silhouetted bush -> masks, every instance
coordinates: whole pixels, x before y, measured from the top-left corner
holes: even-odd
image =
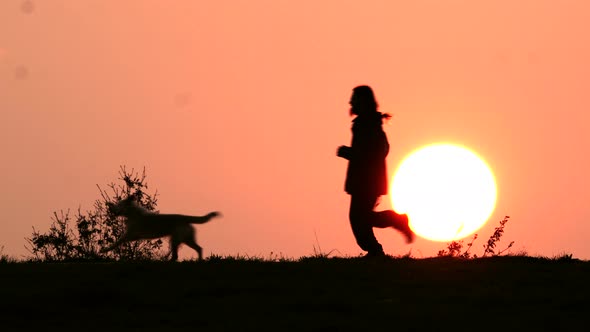
[[[4,253],[4,246],[1,246],[0,249],[0,263],[10,263],[15,262],[17,261],[13,258],[5,254]]]
[[[505,225],[508,221],[510,217],[506,216],[499,222],[500,226],[496,227],[493,234],[490,237],[485,245],[483,245],[484,251],[481,257],[492,256],[500,256],[513,246],[514,241],[510,242],[506,248],[502,250],[497,250],[496,246],[503,234]],[[477,258],[478,256],[469,252],[475,240],[479,236],[475,233],[471,241],[471,242],[466,245],[468,247],[462,253],[464,240],[454,241],[447,244],[447,249],[440,250],[437,255],[440,257],[456,257],[468,259],[471,258]]]
[[[136,241],[123,244],[110,252],[104,253],[99,252],[114,243],[124,230],[124,225],[107,207],[109,203],[113,203],[132,195],[136,197],[140,205],[149,210],[156,212],[157,198],[157,192],[151,194],[147,193],[147,187],[145,170],[140,174],[132,170],[128,171],[122,166],[119,172],[119,179],[122,183],[117,184],[113,183],[109,184],[110,194],[97,185],[101,198],[95,201],[93,209],[84,213],[79,208],[72,222],[69,210],[53,213],[52,221],[48,233],[42,233],[34,228],[30,238],[25,238],[28,244],[26,247],[36,260],[47,261],[88,260],[160,260],[166,257],[161,249],[163,243],[161,239]]]

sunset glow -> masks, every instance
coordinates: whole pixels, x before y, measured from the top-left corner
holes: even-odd
[[[49,231],[54,211],[88,211],[101,196],[97,185],[104,189],[118,180],[119,166],[146,171],[150,192],[158,192],[158,211],[199,215],[215,209],[224,213],[220,222],[200,226],[198,238],[208,255],[233,255],[268,256],[271,252],[294,258],[311,255],[315,244],[336,255],[355,256],[360,252],[349,222],[350,195],[345,191],[347,161],[335,155],[339,145],[351,145],[353,118],[349,103],[353,87],[367,84],[374,90],[380,111],[393,116],[382,124],[390,145],[386,160],[388,184],[396,197],[384,196],[375,210],[419,208],[412,213],[412,226],[421,235],[409,245],[392,229],[373,230],[387,255],[435,256],[446,244],[428,239],[460,237],[472,230],[480,236],[473,249],[480,248],[504,215],[512,216],[501,242],[515,241],[515,250],[547,256],[569,251],[579,258],[590,259],[590,152],[590,93],[590,48],[586,44],[590,23],[590,1],[338,1],[240,1],[0,0],[0,148],[4,162],[0,174],[3,215],[0,236],[0,256],[29,257],[25,239],[34,230]],[[475,213],[484,226],[465,225],[459,236],[459,224],[447,226],[441,215],[452,207],[444,200],[457,193],[434,195],[439,206],[429,206],[422,188],[417,203],[400,183],[413,180],[393,176],[411,152],[438,142],[459,144],[478,154],[491,168],[498,191],[495,201],[495,189],[458,199],[461,213]],[[183,245],[178,257],[193,260],[194,250]],[[442,173],[441,161],[428,163]],[[458,182],[448,186],[462,193]]]
[[[463,238],[473,233],[482,227],[487,221],[494,209],[496,201],[496,184],[491,170],[482,159],[468,149],[456,145],[446,144],[434,144],[422,148],[412,153],[404,159],[395,173],[392,183],[391,196],[394,209],[399,213],[407,213],[410,218],[410,225],[414,232],[420,236],[435,241],[446,241]]]

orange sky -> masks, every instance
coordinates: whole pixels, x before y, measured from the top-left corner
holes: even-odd
[[[0,241],[6,255],[25,255],[25,239],[33,229],[48,230],[53,210],[90,209],[99,195],[96,184],[104,186],[117,178],[120,164],[137,170],[146,167],[150,187],[159,191],[159,211],[194,214],[220,209],[225,217],[198,227],[198,240],[207,254],[244,254],[268,257],[272,253],[292,257],[313,254],[316,234],[322,250],[347,255],[359,255],[347,218],[349,197],[343,191],[346,162],[334,156],[338,145],[350,143],[349,95],[355,84],[371,84],[383,110],[395,116],[385,127],[391,146],[388,162],[391,175],[404,156],[422,145],[442,141],[464,144],[482,156],[493,169],[498,182],[498,202],[489,224],[480,230],[474,249],[476,254],[504,214],[512,216],[500,246],[515,240],[514,251],[551,256],[571,252],[577,258],[590,259],[590,192],[590,132],[583,127],[590,123],[588,88],[590,84],[590,3],[583,1],[341,1],[252,1],[36,0],[27,8],[21,0],[0,1],[0,149],[2,156],[0,203],[2,210]],[[431,257],[445,245],[421,239],[408,246],[394,230],[377,230],[376,235],[388,253],[398,255],[411,251],[415,257]],[[183,247],[182,257],[194,257],[193,252]]]

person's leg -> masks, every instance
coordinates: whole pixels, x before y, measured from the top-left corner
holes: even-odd
[[[405,214],[399,214],[392,210],[383,210],[385,211],[374,212],[373,218],[371,219],[372,223],[372,227],[379,228],[384,228],[391,227],[401,232],[406,238],[406,243],[412,243],[414,240],[414,232],[410,229],[409,224],[408,216]]]
[[[352,230],[358,245],[370,255],[383,255],[383,249],[377,240],[373,232],[372,226],[375,212],[373,210],[377,197],[368,197],[361,195],[351,195],[351,200],[349,216]]]

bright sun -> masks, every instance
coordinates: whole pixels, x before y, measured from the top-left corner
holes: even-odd
[[[403,160],[394,175],[391,188],[391,199],[393,208],[399,213],[407,213],[410,220],[410,226],[417,235],[435,241],[448,241],[463,238],[473,233],[485,224],[495,207],[497,190],[495,180],[491,170],[481,158],[466,148],[450,144],[437,143],[423,147],[413,152]]]

